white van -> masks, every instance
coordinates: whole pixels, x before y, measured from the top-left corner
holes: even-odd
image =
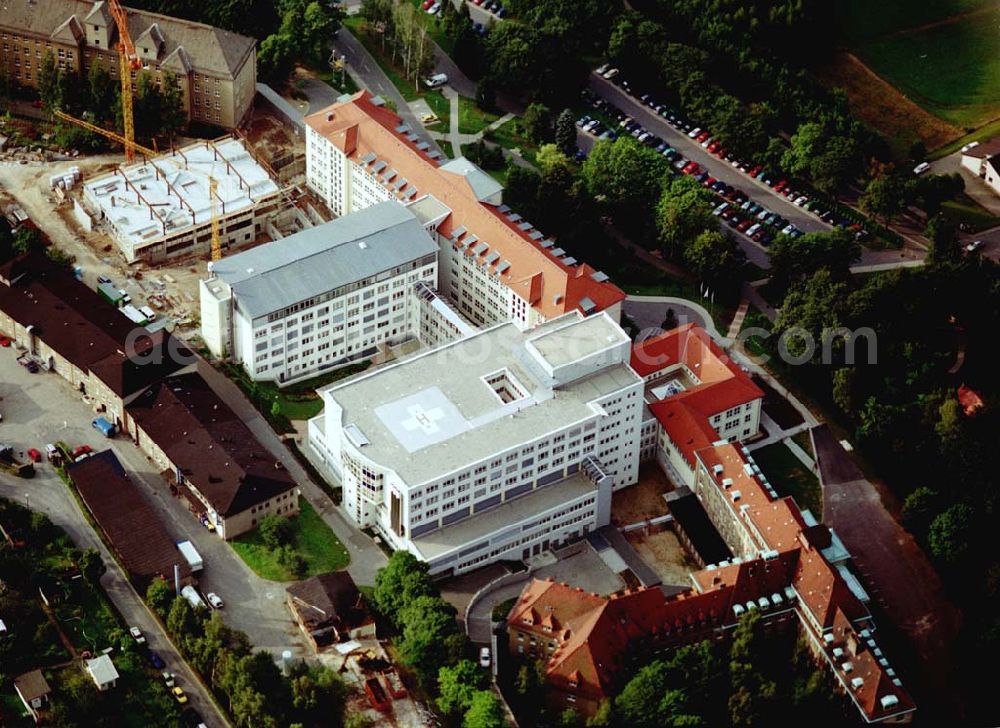
[[[926,171],[930,168],[930,164],[927,161],[919,163],[913,170],[914,175],[919,175]]]
[[[436,88],[448,83],[448,76],[442,72],[429,77],[424,82],[428,88]]]
[[[155,320],[157,315],[150,307],[146,306],[142,306],[137,310],[146,318],[147,322],[151,322]]]

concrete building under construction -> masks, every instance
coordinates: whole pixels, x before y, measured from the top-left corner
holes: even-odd
[[[281,189],[266,167],[257,160],[240,139],[226,137],[213,141],[199,142],[133,165],[116,169],[113,173],[91,180],[84,185],[84,199],[93,214],[106,225],[127,262],[158,263],[177,258],[208,253],[211,247],[211,226],[213,207],[218,218],[223,250],[252,243],[264,231],[267,219],[281,209]],[[216,182],[213,196],[212,179]]]

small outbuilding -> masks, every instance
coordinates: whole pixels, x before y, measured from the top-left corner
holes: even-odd
[[[316,650],[338,643],[349,640],[376,636],[375,621],[354,581],[346,571],[324,573],[296,583],[287,588],[287,602],[297,622]]]
[[[91,659],[85,661],[85,668],[99,690],[103,692],[111,689],[116,686],[119,675],[109,655],[103,654],[95,658]]]
[[[51,689],[40,669],[35,670],[15,677],[14,682],[15,690],[25,707],[32,716],[36,723],[40,721],[41,715],[48,703]]]

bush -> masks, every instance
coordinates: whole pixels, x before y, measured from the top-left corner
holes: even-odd
[[[260,521],[258,526],[258,530],[263,541],[269,548],[276,550],[291,543],[292,535],[292,525],[290,521],[287,517],[280,516],[273,514],[269,514]]]

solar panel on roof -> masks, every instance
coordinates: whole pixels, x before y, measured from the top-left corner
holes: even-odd
[[[504,214],[510,211],[512,209],[504,203],[497,208],[500,213]]]
[[[507,215],[508,219],[512,222],[516,222],[522,219],[522,218],[519,214],[512,212],[511,214]]]
[[[574,265],[578,262],[575,258],[571,257],[567,257],[563,259],[563,263],[567,265]]]
[[[373,96],[370,102],[373,106],[380,107],[385,105],[385,101],[379,96]]]
[[[441,157],[441,153],[436,150],[430,150],[432,151],[428,152],[428,156],[433,159],[437,159]]]
[[[377,174],[387,167],[387,163],[380,160],[373,166],[372,171]]]
[[[565,251],[563,249],[559,248],[555,248],[549,251],[553,256],[558,257],[565,255]]]
[[[591,274],[592,279],[597,282],[604,282],[609,280],[609,276],[602,271],[596,271]]]
[[[494,263],[500,258],[500,254],[493,250],[485,259],[485,264],[490,265]]]
[[[429,144],[425,142],[421,142],[416,145],[416,149],[423,151],[429,149]]]
[[[596,309],[596,305],[589,297],[585,297],[580,300],[579,305],[582,310],[586,313],[591,313]]]
[[[474,234],[470,234],[466,239],[466,243],[470,244],[470,245],[478,241],[480,239]]]
[[[529,235],[529,239],[530,238],[533,240],[538,240],[542,238],[543,234],[537,230],[533,230]]]
[[[417,193],[417,192],[416,188],[411,187],[411,189],[406,194],[404,198],[408,200],[413,198]]]
[[[410,127],[404,123],[396,127],[395,130],[398,133],[404,133],[410,131]]]
[[[419,136],[414,133],[411,132],[406,135],[406,137],[409,141],[414,142],[415,142],[419,140]]]
[[[481,242],[472,248],[472,253],[477,256],[481,254],[486,251],[490,247],[485,243]]]
[[[376,154],[372,152],[368,152],[361,159],[362,164],[366,164],[376,159]]]
[[[464,226],[460,226],[454,230],[451,236],[453,240],[461,236],[466,232],[466,228]]]
[[[381,178],[383,183],[387,182],[395,177],[397,174],[396,170],[390,168]]]
[[[497,268],[497,272],[502,274],[509,269],[511,265],[508,261],[504,260],[499,264]]]
[[[534,226],[529,222],[526,221],[519,224],[518,228],[525,231],[530,229]]]
[[[542,248],[551,248],[554,244],[554,240],[552,239],[547,239],[540,243],[540,244]]]
[[[398,191],[403,187],[405,187],[408,183],[405,178],[401,178],[393,183],[393,188]]]

